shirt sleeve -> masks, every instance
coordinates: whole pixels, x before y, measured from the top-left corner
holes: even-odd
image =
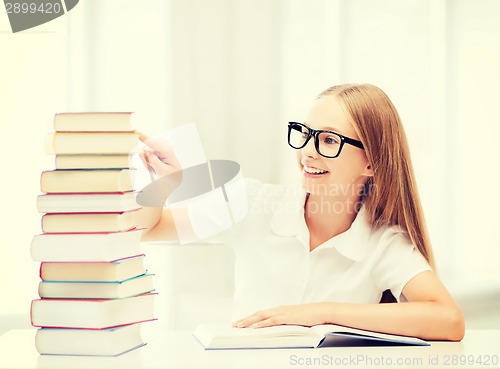
[[[415,276],[425,271],[431,270],[430,266],[418,249],[412,244],[408,236],[403,232],[394,228],[390,228],[385,231],[380,240],[379,246],[381,251],[378,261],[372,271],[372,275],[377,286],[381,292],[389,288],[398,302],[405,301],[402,291],[406,284]]]
[[[189,216],[191,225],[201,240],[208,243],[224,243],[231,246],[234,243],[230,241],[238,237],[248,213],[252,208],[257,200],[263,183],[253,178],[244,178],[238,185],[226,188],[227,194],[227,203],[220,197],[218,203],[208,204],[203,204],[204,208],[198,209],[193,207],[189,209]],[[207,237],[203,237],[202,226],[210,230],[211,235]],[[226,224],[219,224],[224,220]],[[216,211],[219,205],[219,213]],[[233,214],[228,214],[228,208],[231,213]],[[213,230],[221,230],[214,232]]]

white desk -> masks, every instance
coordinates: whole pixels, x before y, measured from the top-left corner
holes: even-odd
[[[81,357],[38,355],[34,345],[35,329],[10,330],[0,337],[0,368],[163,368],[218,368],[311,368],[315,367],[328,368],[338,367],[355,368],[500,368],[500,330],[469,330],[461,343],[444,342],[432,342],[430,347],[341,347],[314,349],[243,350],[205,351],[191,335],[191,332],[179,331],[153,331],[145,332],[144,337],[149,345],[118,357]],[[460,358],[478,361],[473,364],[460,365]]]

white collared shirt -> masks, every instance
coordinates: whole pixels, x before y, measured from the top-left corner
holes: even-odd
[[[417,274],[431,269],[428,263],[402,230],[396,226],[373,230],[365,218],[364,207],[360,211],[349,229],[326,241],[310,252],[308,229],[304,217],[305,193],[300,186],[290,186],[263,184],[256,181],[247,181],[249,197],[249,214],[226,235],[225,242],[235,249],[235,289],[233,319],[240,318],[259,310],[280,305],[320,302],[378,303],[384,290],[389,289],[398,301],[405,300],[401,290]]]

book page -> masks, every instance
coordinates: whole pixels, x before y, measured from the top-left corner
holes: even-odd
[[[337,325],[329,324],[324,325],[318,325],[311,328],[320,333],[324,335],[331,333],[345,333],[367,337],[376,338],[383,340],[394,342],[408,343],[421,345],[427,343],[419,338],[413,337],[405,336],[382,333],[348,327]]]
[[[285,325],[261,328],[235,328],[228,324],[218,323],[199,324],[194,333],[194,337],[200,341],[205,348],[210,349],[227,349],[250,348],[274,348],[293,347],[310,348],[315,347],[323,340],[324,336],[313,330],[308,327],[291,325]]]
[[[203,324],[204,328],[209,331],[216,337],[279,337],[290,336],[309,336],[322,337],[324,336],[323,332],[318,332],[308,327],[296,325],[283,325],[261,328],[235,328],[228,324],[212,323]]]

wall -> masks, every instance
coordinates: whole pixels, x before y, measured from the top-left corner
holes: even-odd
[[[137,116],[136,126],[151,134],[191,121],[196,121],[209,158],[233,159],[242,164],[245,175],[272,182],[293,180],[296,163],[284,140],[287,120],[302,120],[312,99],[327,86],[345,82],[372,82],[386,90],[402,116],[410,143],[417,179],[441,275],[454,294],[461,295],[478,290],[495,291],[500,287],[497,260],[500,255],[500,237],[496,231],[496,210],[500,204],[494,190],[500,179],[495,160],[496,138],[500,133],[496,104],[500,74],[500,23],[495,15],[500,13],[500,2],[492,0],[326,0],[322,1],[290,0],[172,0],[168,1],[86,0],[66,16],[31,31],[11,35],[5,15],[0,16],[2,122],[4,129],[2,190],[6,212],[1,242],[3,254],[0,276],[4,291],[0,315],[29,309],[29,301],[36,293],[36,267],[29,257],[29,243],[33,234],[39,232],[39,217],[34,206],[40,171],[51,167],[51,158],[42,155],[43,136],[51,130],[50,119],[55,112],[73,110],[133,110]]]

